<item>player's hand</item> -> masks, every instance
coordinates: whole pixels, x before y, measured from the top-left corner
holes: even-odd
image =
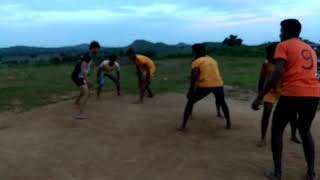
[[[262,104],[262,100],[260,98],[256,98],[252,104],[252,106],[251,106],[253,110],[257,111],[261,109],[258,107]]]
[[[87,84],[90,90],[93,86],[93,83],[91,81],[87,81]]]

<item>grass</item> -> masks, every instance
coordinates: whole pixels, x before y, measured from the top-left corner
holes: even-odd
[[[14,66],[0,66],[0,111],[5,111],[14,109],[18,107],[23,110],[28,110],[34,107],[42,106],[52,102],[52,97],[66,94],[70,92],[77,91],[77,89],[71,81],[69,76],[74,66],[68,65],[18,65]],[[157,63],[157,74],[152,83],[152,87],[156,93],[175,92],[185,92],[189,85],[190,67],[190,59],[173,59],[169,60],[162,60]],[[225,81],[225,84],[242,88],[248,88],[253,89],[256,85],[259,67],[263,61],[263,58],[242,58],[217,56],[216,58],[219,63],[221,71]],[[127,67],[123,67],[121,74],[121,83],[123,91],[127,93],[138,93],[135,69],[131,66]],[[108,81],[106,90],[110,90],[115,88]],[[94,74],[91,74],[92,81],[96,82]]]

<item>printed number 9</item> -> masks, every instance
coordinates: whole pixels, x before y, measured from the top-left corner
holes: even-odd
[[[309,62],[309,66],[302,66],[303,69],[310,70],[314,67],[314,64],[311,52],[309,51],[311,50],[305,49],[301,52],[302,57],[304,60]]]

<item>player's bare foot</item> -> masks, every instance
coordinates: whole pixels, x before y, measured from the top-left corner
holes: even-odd
[[[85,115],[81,113],[79,114],[76,116],[75,115],[75,119],[82,120],[87,119],[89,118]]]
[[[301,144],[301,141],[296,137],[292,137],[291,140],[293,142],[299,144]]]
[[[177,132],[178,131],[183,132],[185,129],[183,126],[179,125],[176,127]]]
[[[225,128],[225,129],[230,130],[231,130],[232,127],[231,123],[228,123]]]
[[[275,172],[271,170],[267,170],[266,172],[265,170],[264,176],[270,180],[281,180],[282,179],[280,174],[273,173]]]
[[[308,174],[307,173],[306,180],[318,180],[318,176],[315,174],[310,174],[312,175]]]
[[[261,140],[257,143],[257,147],[261,148],[267,146],[266,140]]]
[[[217,117],[220,118],[224,118],[221,114],[217,114]]]

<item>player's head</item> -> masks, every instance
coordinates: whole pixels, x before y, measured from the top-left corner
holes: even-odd
[[[201,44],[194,44],[192,47],[193,55],[196,59],[197,58],[201,57],[206,56],[206,49],[205,45]]]
[[[109,60],[112,62],[116,62],[118,59],[118,57],[114,54],[113,54],[109,56]]]
[[[100,49],[100,44],[96,41],[92,41],[89,46],[89,49],[92,54],[94,54],[94,55],[98,53]]]
[[[281,32],[280,37],[282,42],[283,41],[287,40],[291,38],[299,38],[301,33],[302,27],[301,23],[296,19],[286,19],[281,22]]]
[[[277,45],[279,44],[277,43],[271,43],[273,44],[269,44],[266,48],[266,57],[268,61],[268,62],[273,63],[274,63],[274,57]]]
[[[133,49],[129,49],[127,52],[127,55],[130,60],[133,61],[136,59],[136,53]]]

